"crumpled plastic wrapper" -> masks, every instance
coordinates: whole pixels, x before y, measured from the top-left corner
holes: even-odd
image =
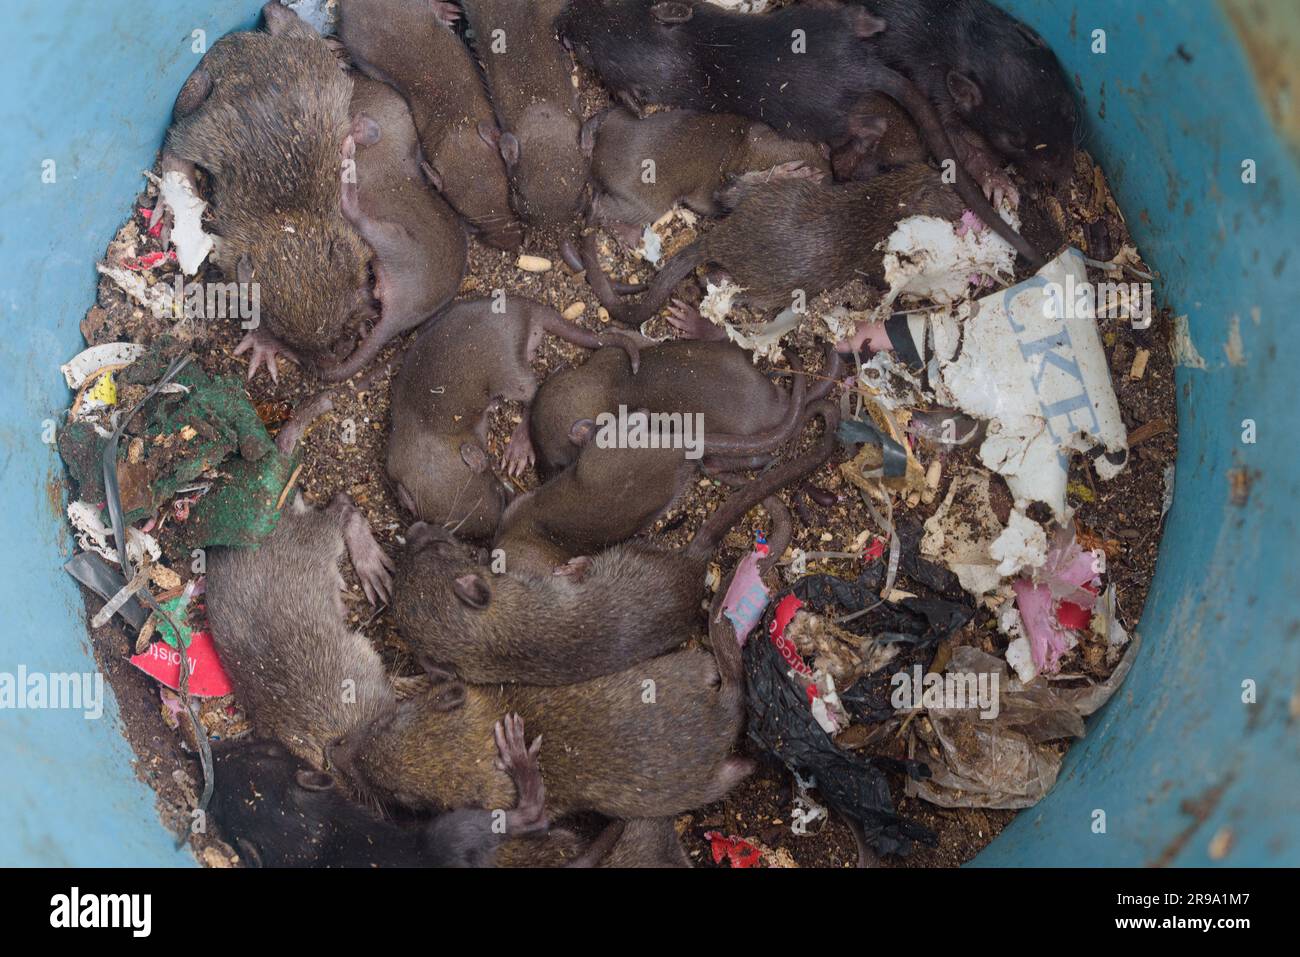
[[[933,732],[928,743],[938,749],[938,761],[916,743],[918,732],[914,723],[912,756],[929,764],[930,778],[908,778],[905,793],[943,807],[971,807],[1015,809],[1033,806],[1049,792],[1059,773],[1063,755],[1047,742],[1085,735],[1083,719],[1104,705],[1125,680],[1141,643],[1135,636],[1113,673],[1103,682],[1072,689],[1060,688],[1041,680],[1025,687],[1009,675],[1005,662],[970,646],[955,648],[946,668],[947,673],[985,673],[998,676],[999,712],[996,718],[984,719],[976,709],[929,709],[927,713]]]

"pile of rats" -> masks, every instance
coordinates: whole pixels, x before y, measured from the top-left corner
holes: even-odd
[[[701,310],[694,275],[739,287],[738,303],[760,316],[854,282],[882,286],[882,243],[908,215],[976,221],[1008,243],[1028,276],[1066,244],[1040,229],[1033,244],[997,213],[1034,186],[1073,179],[1078,111],[1056,58],[1038,34],[984,0],[804,0],[756,14],[701,0],[338,0],[333,35],[322,35],[278,1],[265,4],[263,26],[215,41],[178,93],[159,168],[209,205],[202,224],[214,240],[208,275],[259,289],[260,320],[231,347],[225,331],[194,359],[223,370],[245,355],[250,393],[295,364],[302,396],[274,436],[282,455],[311,445],[313,424],[344,402],[367,409],[382,444],[383,484],[403,527],[382,546],[361,503],[341,492],[315,505],[289,486],[273,530],[256,548],[212,547],[206,555],[206,607],[213,642],[253,731],[213,747],[211,818],[246,866],[689,866],[673,819],[722,799],[756,769],[742,745],[747,699],[741,647],[720,607],[733,575],[718,558],[758,508],[765,540],[758,572],[777,587],[791,540],[828,500],[846,401],[871,334],[809,339],[760,364]],[[710,223],[664,258],[656,275],[615,282],[607,264],[630,261],[652,225],[682,206]],[[406,651],[397,671],[348,619],[343,554],[377,616],[396,629]],[[586,285],[598,308],[569,310],[524,294],[536,268]],[[650,533],[704,485],[715,492],[706,515],[671,543]],[[609,440],[608,422],[638,415],[653,424],[648,441]],[[180,244],[180,218],[160,191],[149,221]],[[516,262],[517,288],[482,275],[475,262]],[[502,452],[493,438],[504,406],[523,409]],[[547,243],[559,263],[526,253]]]

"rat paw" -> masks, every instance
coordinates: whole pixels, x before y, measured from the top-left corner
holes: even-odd
[[[513,477],[518,478],[535,463],[535,452],[529,432],[526,418],[515,429],[509,438],[507,447],[503,456],[503,465],[507,473]]]
[[[542,739],[540,735],[529,745],[525,737],[523,719],[516,713],[509,713],[494,726],[494,738],[499,755],[494,763],[497,768],[509,774],[515,784],[518,798],[516,809],[507,813],[507,830],[511,835],[544,829],[549,826],[544,811],[544,787],[538,759]]]
[[[383,550],[374,538],[362,514],[354,507],[347,519],[343,534],[350,560],[361,582],[366,598],[372,606],[390,603],[392,590],[392,575],[396,567],[394,562]]]
[[[668,308],[667,320],[679,333],[682,338],[703,341],[719,341],[725,338],[725,331],[704,318],[696,308],[678,299],[674,299]]]
[[[551,574],[561,577],[568,577],[580,582],[585,576],[592,563],[592,558],[588,556],[577,556],[562,565],[556,567]]]
[[[430,8],[436,20],[445,26],[452,27],[461,17],[461,9],[456,3],[445,0],[430,0]]]
[[[255,330],[246,334],[234,350],[233,355],[238,356],[251,349],[247,378],[252,380],[261,365],[265,365],[274,383],[278,384],[278,371],[277,356],[282,355],[296,362],[296,357],[276,339],[268,333],[260,330]]]
[[[981,171],[981,179],[983,192],[995,209],[1000,209],[1004,198],[1008,201],[1012,209],[1017,209],[1020,203],[1020,194],[1013,180],[1005,171],[997,167],[991,167]]]

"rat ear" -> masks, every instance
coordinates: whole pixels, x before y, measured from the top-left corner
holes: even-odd
[[[361,113],[354,118],[351,129],[353,138],[357,145],[370,146],[380,142],[383,134],[379,123],[365,113]]]
[[[448,712],[458,709],[464,704],[466,697],[465,686],[458,681],[452,681],[436,686],[427,699],[427,705],[437,712]]]
[[[1027,25],[1023,23],[1017,23],[1016,28],[1021,37],[1027,42],[1033,46],[1039,48],[1047,48],[1048,46],[1045,40],[1035,31]]]
[[[947,75],[946,80],[948,91],[962,112],[970,112],[982,104],[982,92],[978,84],[969,77],[955,70],[950,70]]]
[[[260,868],[265,867],[259,850],[252,842],[245,838],[241,837],[236,837],[236,849],[247,864],[253,867]]]
[[[853,12],[852,21],[854,35],[860,38],[868,38],[884,31],[887,25],[886,21],[873,15],[864,8],[858,8]]]
[[[463,604],[476,609],[486,608],[490,601],[490,591],[487,585],[479,575],[471,573],[459,577],[454,581],[453,590],[456,596]]]
[[[481,474],[487,471],[488,463],[486,454],[480,446],[472,442],[467,441],[461,445],[460,450],[461,459],[473,472]]]
[[[295,779],[299,787],[309,791],[327,791],[333,789],[335,785],[335,779],[327,773],[308,769],[301,769],[295,774]]]
[[[687,22],[693,18],[693,8],[684,2],[659,2],[650,7],[650,13],[660,23],[666,25],[674,25]]]
[[[505,132],[499,135],[499,150],[508,168],[512,168],[518,164],[520,156],[520,146],[517,138],[513,133]]]
[[[248,253],[243,253],[239,258],[236,265],[236,275],[238,282],[245,284],[249,284],[253,282],[255,273],[251,258]]]
[[[501,130],[495,125],[486,121],[481,121],[477,126],[477,130],[481,139],[495,150],[500,150]]]
[[[569,433],[570,440],[575,446],[584,447],[589,443],[596,429],[595,421],[588,418],[575,421],[570,428]]]
[[[441,192],[443,187],[443,179],[441,174],[431,164],[424,160],[422,160],[420,165],[422,172],[430,186],[436,191]]]

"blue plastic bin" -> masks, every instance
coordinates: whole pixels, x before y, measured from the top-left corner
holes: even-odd
[[[1140,629],[1145,644],[1129,681],[1071,752],[1053,794],[1017,819],[975,862],[995,865],[1300,864],[1300,575],[1295,562],[1300,493],[1300,327],[1293,312],[1300,289],[1300,80],[1300,5],[1290,0],[1087,2],[1008,0],[1006,5],[1045,35],[1076,82],[1087,119],[1087,146],[1103,165],[1145,258],[1160,272],[1157,298],[1185,316],[1205,368],[1180,367],[1177,380],[1181,436],[1176,491],[1154,586]],[[72,550],[62,511],[61,463],[42,433],[69,400],[57,368],[82,346],[77,324],[94,300],[94,263],[124,218],[161,141],[175,93],[196,62],[194,30],[208,39],[256,23],[257,0],[174,0],[137,3],[19,0],[8,5],[0,68],[8,94],[0,111],[0,297],[6,316],[0,343],[0,442],[4,494],[0,522],[0,673],[93,671],[78,589],[60,567]],[[76,711],[0,710],[0,865],[193,864],[157,820],[153,791],[136,776],[110,693],[103,719],[86,720]],[[1230,501],[1230,471],[1244,468],[1252,481],[1246,505]],[[1210,838],[1227,829],[1229,853],[1211,861]],[[1242,359],[1230,362],[1229,337],[1240,337]],[[1241,441],[1246,419],[1256,424],[1256,443]],[[1256,703],[1243,703],[1243,682],[1256,686]],[[1106,833],[1093,833],[1097,809],[1106,813]],[[1253,161],[1257,181],[1243,183],[1244,162]],[[1098,30],[1105,30],[1105,53],[1094,52]]]

